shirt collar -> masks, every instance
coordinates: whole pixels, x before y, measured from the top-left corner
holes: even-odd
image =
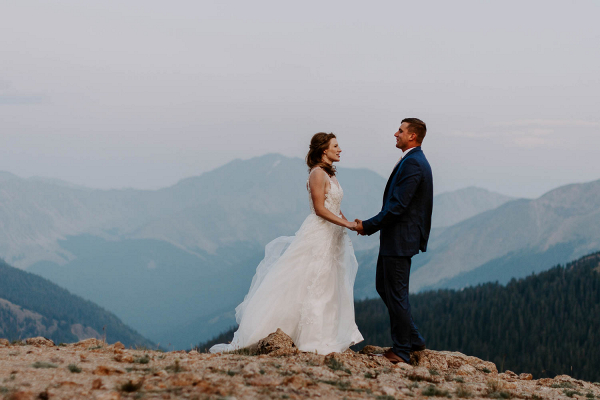
[[[409,152],[418,147],[419,146],[414,146],[416,147],[413,147],[409,149],[402,153],[402,155],[400,159],[401,161]]]

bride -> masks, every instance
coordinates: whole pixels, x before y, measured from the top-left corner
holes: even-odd
[[[310,213],[294,236],[276,238],[265,247],[265,259],[258,266],[249,291],[244,300],[236,309],[236,320],[239,325],[231,344],[219,344],[210,348],[211,353],[231,351],[253,345],[279,328],[291,337],[299,350],[327,354],[334,352],[342,352],[363,339],[355,323],[353,296],[353,287],[358,267],[350,239],[344,228],[355,229],[356,223],[347,220],[340,209],[343,191],[335,175],[334,163],[340,160],[341,149],[334,134],[318,133],[312,137],[306,161],[310,171],[307,186],[309,197]]]

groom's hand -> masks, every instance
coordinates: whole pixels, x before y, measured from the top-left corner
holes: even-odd
[[[355,229],[356,230],[358,235],[365,235],[363,225],[361,220],[357,219],[355,219],[355,221],[357,224],[357,225]]]

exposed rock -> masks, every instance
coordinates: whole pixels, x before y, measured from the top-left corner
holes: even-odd
[[[359,353],[362,354],[382,354],[386,352],[389,348],[385,348],[377,346],[370,345],[366,345]]]
[[[102,379],[98,378],[92,381],[92,389],[94,390],[98,390],[102,388],[103,388],[103,383]]]
[[[59,382],[54,386],[59,387],[71,387],[82,386],[82,384],[71,381],[62,381],[64,382]]]
[[[300,375],[296,375],[286,378],[284,384],[289,387],[295,390],[298,390],[307,386],[311,384],[312,380]]]
[[[14,400],[32,400],[36,399],[36,397],[34,393],[30,391],[17,391],[8,396],[4,397],[7,399]]]
[[[108,393],[99,395],[95,398],[98,400],[120,400],[121,398],[121,396],[119,392],[110,392]]]
[[[33,338],[29,338],[25,340],[26,344],[38,347],[44,347],[42,346],[49,347],[53,347],[55,343],[51,340],[43,337],[35,337]]]
[[[260,366],[257,362],[250,362],[244,366],[242,372],[244,377],[249,377],[254,376],[260,374],[261,367]]]
[[[121,342],[117,342],[109,346],[108,347],[109,350],[121,350],[125,349],[125,347]]]
[[[100,365],[93,372],[94,375],[105,375],[103,376],[117,375],[124,374],[124,371],[123,371],[119,369]]]
[[[192,373],[180,373],[172,376],[168,379],[168,383],[173,386],[183,387],[184,386],[191,386],[195,385],[201,381],[201,377],[198,376]]]
[[[550,378],[542,378],[538,380],[537,381],[537,385],[542,386],[546,386],[550,387],[553,383],[554,385],[554,380]]]
[[[435,375],[431,374],[427,368],[421,367],[417,367],[408,373],[408,378],[413,381],[424,381],[434,383],[440,383],[443,379],[439,374]]]
[[[83,340],[73,344],[74,347],[79,348],[86,348],[84,349],[97,348],[104,347],[105,343],[102,341],[94,338],[90,338],[90,339]]]
[[[6,339],[1,339],[0,337],[0,347],[6,347],[10,346],[10,342]]]
[[[578,380],[567,375],[559,375],[554,378],[554,382],[557,383],[565,383],[567,382],[574,385],[580,386],[584,386],[586,382],[579,380]]]
[[[528,373],[522,373],[519,375],[519,379],[522,380],[532,380],[533,378],[532,374]]]
[[[3,388],[0,398],[45,399],[67,400],[76,399],[111,399],[144,397],[149,399],[176,398],[236,399],[283,398],[298,399],[311,398],[361,400],[367,398],[426,398],[426,390],[433,384],[443,394],[445,390],[455,399],[460,388],[469,390],[473,398],[486,398],[506,395],[523,399],[541,398],[551,400],[565,400],[566,388],[572,388],[583,395],[573,394],[574,398],[600,398],[600,386],[564,375],[549,379],[533,380],[530,374],[506,371],[501,374],[484,361],[458,353],[429,351],[419,352],[413,359],[415,365],[401,364],[392,365],[385,357],[351,352],[333,353],[326,356],[293,350],[288,356],[273,358],[271,354],[253,355],[247,353],[215,354],[176,352],[163,352],[146,350],[95,348],[97,343],[88,342],[78,347],[71,345],[63,348],[27,345],[16,347],[0,347],[0,384]],[[136,360],[144,358],[148,362],[127,365],[117,362],[118,356],[128,356]],[[54,369],[32,368],[32,363],[53,361],[60,366]],[[66,367],[71,364],[78,365],[82,372],[74,374]],[[130,384],[139,389],[134,393],[128,394],[123,385]],[[276,347],[289,351],[290,344]]]
[[[456,352],[440,351],[425,350],[411,353],[411,364],[429,368],[433,368],[439,371],[457,370],[462,366],[466,364],[473,366],[479,371],[486,373],[497,374],[497,368],[494,363],[485,361],[475,357],[467,356],[461,353]]]
[[[507,370],[503,373],[500,373],[498,376],[499,378],[504,380],[508,382],[512,382],[516,381],[520,379],[518,375],[515,373],[509,370]]]
[[[252,378],[247,381],[249,385],[256,386],[277,386],[282,384],[283,383],[283,379],[281,377],[268,375],[261,375],[256,377]]]
[[[456,370],[456,374],[458,375],[465,376],[474,375],[476,372],[477,374],[477,369],[474,367],[468,364],[465,364]]]
[[[132,355],[126,354],[117,354],[116,356],[115,354],[114,360],[118,362],[131,363],[135,362],[134,361],[134,359]]]
[[[397,389],[390,386],[383,386],[382,385],[381,390],[384,394],[388,396],[395,397],[398,391]]]
[[[276,332],[272,333],[265,338],[259,341],[257,347],[257,354],[268,354],[274,356],[293,354],[297,353],[297,349],[291,337],[278,328]]]

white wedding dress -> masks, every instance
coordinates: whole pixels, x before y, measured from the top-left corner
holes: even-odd
[[[363,338],[355,323],[353,293],[353,288],[358,266],[350,239],[345,228],[329,222],[315,214],[310,189],[307,184],[311,212],[293,237],[279,237],[268,244],[265,249],[265,257],[258,266],[249,291],[244,300],[236,309],[236,320],[239,325],[231,344],[219,344],[210,348],[211,353],[227,352],[253,345],[279,328],[291,337],[299,350],[321,354],[344,351],[354,344],[361,342]],[[340,210],[343,193],[341,186],[330,178],[330,189],[325,196],[325,207],[336,215],[341,216]]]

